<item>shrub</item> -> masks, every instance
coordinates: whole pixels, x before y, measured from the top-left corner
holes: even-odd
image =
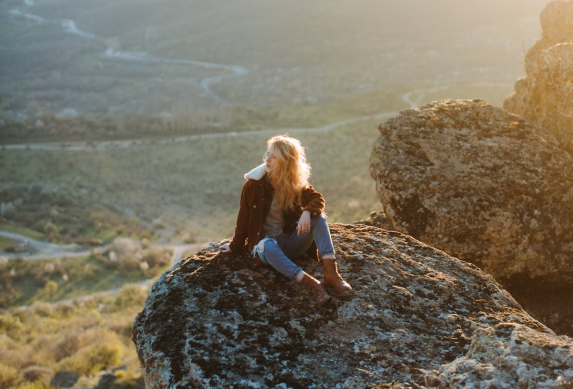
[[[190,233],[184,237],[183,241],[187,244],[192,244],[197,242],[197,238],[195,234],[194,233]]]
[[[136,306],[143,306],[146,299],[148,293],[146,289],[136,284],[128,284],[123,287],[117,295],[114,304],[117,310],[121,310],[129,308]]]
[[[21,292],[16,288],[14,286],[12,282],[12,278],[8,271],[3,268],[0,272],[0,307],[8,306],[12,302],[16,300],[21,296]]]
[[[19,318],[12,315],[8,313],[0,315],[0,332],[5,332],[10,338],[15,338],[19,335],[21,330],[23,326]]]
[[[59,317],[69,317],[76,313],[77,310],[75,305],[71,303],[67,302],[61,302],[56,305],[55,309]]]
[[[63,334],[63,339],[59,340],[53,347],[52,355],[55,361],[59,361],[74,354],[79,351],[80,345],[80,340],[77,334],[73,333],[64,335]]]
[[[33,303],[33,304],[30,308],[31,311],[35,314],[41,317],[50,317],[54,315],[54,310],[53,306],[47,303],[37,301]]]
[[[118,260],[117,264],[118,270],[122,271],[122,274],[126,272],[138,271],[141,270],[140,263],[140,261],[136,258],[124,258],[124,259],[120,261]]]
[[[96,265],[90,263],[80,264],[78,264],[68,268],[68,279],[72,280],[76,283],[89,279],[93,278],[97,273],[98,269]]]
[[[168,264],[170,259],[169,254],[167,251],[157,248],[150,248],[143,251],[141,261],[147,262],[150,267],[163,266]]]
[[[110,259],[101,253],[91,253],[90,257],[95,263],[101,266],[105,266],[107,268],[113,268],[112,261],[111,263]]]
[[[118,371],[115,373],[116,377],[116,384],[120,387],[126,389],[135,389],[137,388],[144,389],[145,385],[139,369],[134,370],[133,368],[128,371],[126,370],[122,371]]]
[[[116,333],[120,336],[128,340],[131,340],[133,331],[133,324],[132,320],[128,320],[128,321],[111,326],[110,329]]]
[[[19,318],[19,319],[23,324],[28,325],[29,323],[33,323],[37,321],[38,319],[37,315],[30,309],[12,309],[11,312],[12,316]]]
[[[54,281],[50,280],[48,280],[42,291],[42,294],[45,299],[49,299],[50,300],[55,298],[57,294],[58,290],[58,283]]]
[[[0,214],[4,217],[8,218],[12,218],[17,214],[17,210],[15,206],[12,202],[7,202],[9,203],[2,203],[0,206]]]
[[[12,339],[4,335],[3,338],[0,342],[0,365],[10,366],[18,371],[27,366],[39,363],[30,362],[30,355],[35,352],[30,346],[21,344],[24,343],[18,339]],[[12,342],[7,342],[4,340],[9,340]]]
[[[20,374],[24,380],[32,383],[38,381],[48,382],[53,374],[52,369],[43,366],[34,365],[24,368],[20,373]]]
[[[119,261],[123,257],[132,257],[136,255],[141,249],[141,244],[134,239],[124,238],[116,238],[113,242],[109,247],[109,250],[115,252]]]
[[[80,375],[87,375],[94,374],[100,371],[111,367],[120,363],[124,347],[122,343],[116,340],[114,341],[107,341],[106,344],[96,344],[82,349],[72,356],[65,358],[58,364],[58,368],[61,369],[72,371]]]
[[[57,235],[59,232],[58,228],[54,223],[50,222],[46,222],[43,226],[43,228],[42,228],[45,233],[49,235]]]
[[[18,379],[18,371],[13,367],[2,364],[0,364],[0,389],[4,389],[13,388]]]
[[[33,382],[26,382],[20,385],[18,385],[16,389],[51,389],[51,386],[46,381],[42,380],[37,380]]]
[[[141,243],[133,239],[125,238],[118,238],[109,246],[110,254],[110,258],[116,258],[116,265],[119,270],[126,271],[139,271],[142,255]]]
[[[82,310],[97,309],[99,303],[96,298],[93,295],[88,297],[81,300],[78,300],[74,302],[75,306]]]

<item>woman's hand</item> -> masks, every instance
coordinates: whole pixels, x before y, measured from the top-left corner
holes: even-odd
[[[311,219],[309,211],[305,210],[302,214],[299,220],[297,227],[297,235],[298,235],[310,232],[310,223]]]
[[[230,243],[225,243],[227,244],[224,244],[219,247],[219,251],[221,251],[223,253],[230,253],[232,252],[230,248]]]

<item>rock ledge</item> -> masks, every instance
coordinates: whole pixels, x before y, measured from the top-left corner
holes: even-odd
[[[315,306],[309,293],[267,268],[250,270],[242,259],[218,253],[215,244],[180,263],[162,275],[153,287],[143,310],[135,320],[133,334],[147,388],[362,388],[479,387],[517,387],[521,385],[555,387],[573,382],[573,343],[570,338],[557,336],[545,326],[531,318],[499,284],[476,267],[453,258],[408,236],[374,227],[332,224],[331,228],[342,274],[354,285],[354,293],[322,308]],[[301,265],[311,274],[320,275],[318,263],[303,258]]]

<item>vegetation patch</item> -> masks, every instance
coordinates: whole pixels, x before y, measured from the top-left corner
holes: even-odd
[[[45,238],[45,235],[37,231],[32,230],[23,226],[16,224],[4,218],[0,218],[0,230],[3,231],[14,233],[21,235],[26,236],[30,238],[39,240]]]
[[[124,216],[97,202],[82,183],[71,188],[67,185],[47,184],[37,183],[8,185],[0,188],[0,196],[2,200],[2,217],[0,221],[0,230],[18,233],[38,240],[47,239],[53,242],[68,243],[76,242],[88,246],[109,242],[118,236],[129,236],[152,239],[155,237],[153,231],[141,225],[137,219]],[[43,169],[40,165],[44,160],[39,158],[31,161],[27,164],[23,164],[22,169],[38,169],[40,175]],[[26,171],[20,172],[13,170],[10,174],[21,174],[26,175]]]
[[[18,241],[13,239],[1,236],[0,237],[0,250],[6,251],[6,249],[9,249],[13,247],[16,247],[18,243]]]
[[[52,305],[42,302],[36,302],[28,308],[0,312],[0,388],[50,388],[50,381],[58,371],[68,371],[79,375],[75,387],[94,387],[104,381],[112,381],[123,388],[144,388],[138,359],[131,340],[131,333],[133,318],[142,308],[149,289],[133,284],[124,287],[114,296],[96,295],[86,299]]]
[[[0,308],[6,308],[15,306],[30,305],[37,301],[53,302],[110,290],[117,289],[128,283],[140,282],[158,276],[169,266],[171,254],[169,251],[155,248],[144,248],[135,241],[126,243],[124,239],[118,239],[110,247],[110,251],[103,254],[95,253],[87,257],[38,260],[27,260],[20,258],[8,261],[0,265]]]

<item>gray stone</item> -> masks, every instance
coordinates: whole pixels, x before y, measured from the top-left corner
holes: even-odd
[[[560,337],[528,315],[496,281],[473,265],[463,262],[406,235],[369,226],[330,224],[341,272],[355,289],[345,297],[334,297],[332,302],[321,308],[316,305],[307,291],[268,268],[249,269],[243,258],[219,253],[217,243],[184,260],[163,274],[153,287],[142,311],[135,320],[133,334],[147,388],[370,388],[485,387],[484,380],[490,380],[500,387],[514,388],[524,381],[531,387],[559,388],[560,382],[569,382],[573,376],[573,340],[564,336]],[[321,273],[319,263],[307,258],[298,261],[306,271],[317,276]]]
[[[58,371],[55,375],[50,382],[50,386],[57,388],[69,388],[73,387],[78,380],[79,376],[77,373],[66,371]]]
[[[472,262],[507,285],[530,281],[555,287],[567,287],[573,284],[573,158],[561,148],[550,132],[532,125],[517,116],[478,100],[444,100],[404,112],[379,127],[380,136],[373,145],[370,170],[386,214],[396,230],[406,233],[463,260]]]

